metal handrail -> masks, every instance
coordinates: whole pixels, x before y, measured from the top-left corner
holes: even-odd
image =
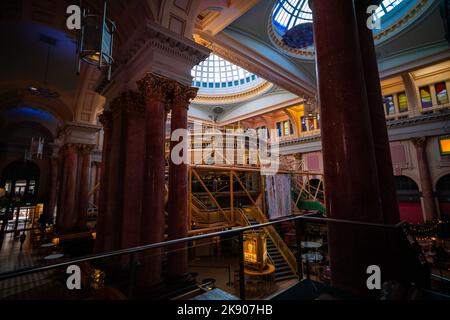
[[[200,235],[161,242],[152,244],[123,249],[102,253],[94,254],[79,258],[72,259],[62,262],[42,266],[25,268],[0,274],[0,281],[7,279],[29,274],[34,273],[41,272],[58,268],[95,260],[120,256],[123,255],[140,253],[145,251],[189,242],[199,240],[215,237],[235,235],[239,235],[246,231],[256,229],[272,226],[280,223],[301,220],[320,221],[369,226],[383,228],[397,228],[405,223],[404,222],[394,225],[387,225],[370,223],[358,222],[347,220],[331,219],[327,218],[311,217],[308,213],[307,215],[290,217],[284,219],[241,228]]]

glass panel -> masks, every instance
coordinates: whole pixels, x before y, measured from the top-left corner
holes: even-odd
[[[430,89],[429,86],[425,86],[427,87],[422,87],[418,90],[420,90],[420,96],[421,100],[422,108],[428,108],[433,106]]]
[[[402,93],[398,93],[397,96],[398,102],[399,112],[407,112],[408,110],[408,106],[407,97],[405,92],[400,92]]]
[[[439,106],[440,105],[449,103],[448,95],[447,91],[446,84],[445,82],[442,82],[435,84],[436,96]]]
[[[305,117],[301,117],[302,132],[306,132],[307,130],[306,122],[306,118]]]
[[[12,182],[13,181],[10,180],[6,181],[5,186],[5,191],[8,195],[11,192]]]
[[[282,136],[282,132],[281,123],[279,121],[276,125],[279,138],[280,137]]]
[[[384,97],[384,102],[386,114],[389,115],[395,114],[395,107],[393,97],[394,96],[390,95]]]
[[[285,136],[289,136],[290,134],[290,130],[289,121],[285,121],[283,124],[284,128],[284,134]]]

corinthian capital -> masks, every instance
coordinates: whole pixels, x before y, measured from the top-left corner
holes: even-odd
[[[175,83],[175,85],[173,89],[172,104],[174,106],[182,106],[188,108],[188,107],[192,100],[196,97],[198,92],[198,88],[194,88],[180,84],[181,83]]]
[[[174,85],[172,81],[163,77],[156,75],[152,73],[147,73],[144,78],[137,82],[139,90],[145,99],[155,99],[164,102],[166,101],[168,97],[170,92],[173,88]]]

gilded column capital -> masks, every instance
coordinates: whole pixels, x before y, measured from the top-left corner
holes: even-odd
[[[162,102],[166,102],[170,95],[170,93],[173,89],[174,85],[174,82],[168,79],[158,75],[151,73],[147,73],[144,78],[137,82],[139,90],[142,95],[145,99],[155,99]]]
[[[143,114],[145,111],[144,99],[143,98],[142,93],[130,90],[128,91],[122,92],[119,96],[114,99],[111,104],[111,110],[113,114],[120,111],[124,111],[130,113],[138,113]]]
[[[198,92],[199,89],[188,86],[183,85],[179,83],[175,82],[172,94],[172,107],[176,106],[178,107],[179,106],[188,108],[192,100],[197,96]]]
[[[78,146],[77,144],[69,143],[70,144],[65,144],[61,149],[61,151],[65,154],[73,154],[78,152]]]
[[[104,129],[110,129],[112,124],[112,112],[108,110],[104,110],[101,114],[98,115],[99,121],[102,125]]]

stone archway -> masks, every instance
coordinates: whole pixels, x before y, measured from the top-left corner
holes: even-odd
[[[398,202],[401,220],[404,220],[415,224],[419,224],[424,222],[423,212],[420,200],[421,195],[417,183],[412,179],[406,176],[396,176],[395,180],[397,195]]]

